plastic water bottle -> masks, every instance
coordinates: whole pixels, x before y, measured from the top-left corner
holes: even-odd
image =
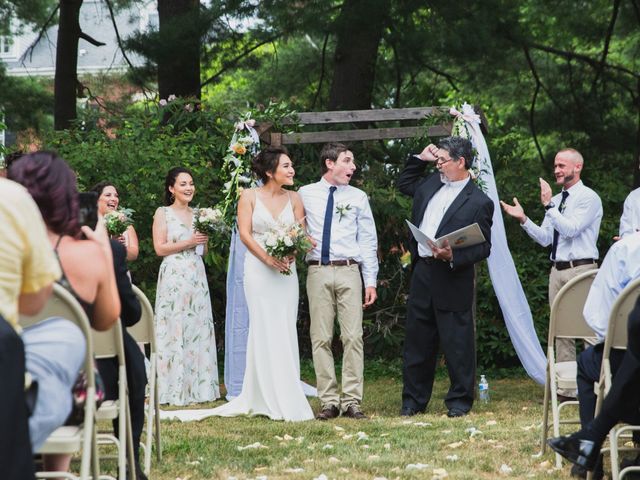
[[[479,398],[480,402],[484,403],[488,403],[490,398],[489,393],[489,384],[485,376],[486,375],[481,375],[481,378],[478,386],[479,390]]]

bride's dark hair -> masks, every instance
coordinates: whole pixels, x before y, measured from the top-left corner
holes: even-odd
[[[252,170],[259,179],[265,184],[268,182],[269,178],[268,173],[273,174],[276,172],[279,162],[280,155],[289,155],[288,151],[284,146],[276,147],[269,146],[260,151],[252,160]]]

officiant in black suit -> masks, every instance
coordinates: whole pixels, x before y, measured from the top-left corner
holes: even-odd
[[[453,249],[446,242],[439,248],[435,244],[421,245],[412,237],[409,244],[413,271],[407,308],[403,362],[403,387],[401,416],[410,416],[424,412],[432,394],[437,355],[440,346],[444,353],[450,380],[450,387],[445,399],[449,417],[465,416],[470,410],[474,400],[476,362],[472,308],[474,284],[474,264],[488,257],[491,248],[490,237],[494,204],[474,183],[469,172],[473,159],[473,150],[470,141],[461,137],[446,137],[436,145],[430,144],[420,154],[409,157],[397,183],[400,192],[413,197],[412,222],[430,238],[435,239],[477,222],[486,241],[470,247]],[[429,163],[435,163],[437,171],[425,176],[425,171]]]

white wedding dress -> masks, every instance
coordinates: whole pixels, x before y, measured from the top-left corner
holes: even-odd
[[[244,272],[244,286],[250,319],[247,345],[246,368],[240,395],[224,405],[213,409],[199,410],[187,410],[162,412],[162,418],[175,419],[184,421],[199,420],[212,416],[228,417],[246,415],[250,416],[263,415],[275,420],[300,421],[313,419],[313,414],[300,381],[300,366],[296,324],[299,292],[298,279],[294,263],[291,275],[284,275],[264,264],[248,251],[245,257]],[[252,218],[253,238],[264,247],[263,236],[277,220],[287,224],[295,222],[291,200],[275,220],[257,195]]]

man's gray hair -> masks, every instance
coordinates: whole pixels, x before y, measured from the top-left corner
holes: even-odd
[[[458,158],[463,157],[465,161],[465,167],[467,170],[471,168],[474,159],[473,152],[473,147],[470,141],[465,138],[457,136],[452,136],[441,139],[437,144],[438,148],[446,150],[454,161],[458,159]]]

